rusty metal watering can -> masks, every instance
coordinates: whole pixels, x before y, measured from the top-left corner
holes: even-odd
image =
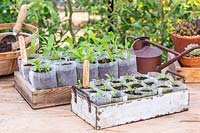
[[[196,49],[200,48],[200,46],[197,46],[190,49],[181,53],[179,53],[154,42],[150,41],[150,38],[148,37],[140,37],[128,36],[127,39],[131,39],[135,41],[135,43],[133,47],[136,57],[138,72],[145,74],[149,72],[161,72],[161,70],[165,68],[174,62],[178,60],[183,56]],[[169,52],[175,55],[175,58],[173,58],[166,62],[162,64],[162,50]],[[154,46],[156,46],[154,47],[151,47],[151,45]]]

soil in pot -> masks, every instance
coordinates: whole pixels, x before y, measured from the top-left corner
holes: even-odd
[[[144,80],[148,78],[144,76],[136,76],[138,77],[134,77],[138,80]]]
[[[131,74],[129,75],[137,73],[137,67],[136,60],[136,56],[131,56],[130,60],[120,59],[118,61],[118,74],[119,78],[121,76],[127,75],[125,74]]]
[[[117,61],[114,62],[104,63],[101,61],[99,61],[99,65],[98,69],[99,73],[99,78],[102,79],[108,79],[108,76],[107,78],[106,74],[111,75],[112,75],[113,78],[118,78],[118,66]]]
[[[124,90],[128,88],[127,86],[123,85],[119,85],[117,86],[113,86],[114,89],[119,90]]]
[[[0,42],[0,53],[9,52],[12,50],[12,43],[10,42]]]
[[[132,88],[138,88],[143,87],[143,85],[139,83],[131,83],[129,86]]]
[[[54,68],[56,72],[57,81],[58,85],[58,87],[69,86],[75,85],[77,82],[76,66],[77,65],[73,62],[66,62],[64,63],[63,63],[59,65],[54,65]]]
[[[94,79],[98,79],[98,63],[94,63],[96,64],[90,64],[90,81],[92,81]],[[83,64],[79,63],[77,63],[77,77],[79,81],[80,79],[80,82],[83,78]]]
[[[47,72],[43,72],[39,73],[39,72],[30,71],[29,75],[30,81],[32,85],[35,89],[43,89],[56,88],[57,86],[56,71],[52,69],[51,71]]]

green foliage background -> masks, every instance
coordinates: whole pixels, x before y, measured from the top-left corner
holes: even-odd
[[[115,0],[114,12],[109,12],[110,8],[109,0],[70,0],[67,4],[71,3],[74,8],[78,8],[88,12],[90,16],[96,15],[101,17],[97,20],[90,17],[87,27],[79,26],[82,28],[90,29],[94,32],[96,36],[103,36],[107,34],[111,29],[115,35],[119,37],[119,42],[122,43],[124,42],[127,35],[141,36],[148,36],[154,41],[173,49],[173,44],[171,38],[171,34],[174,30],[177,23],[184,19],[192,22],[200,16],[200,0]],[[57,32],[61,22],[57,11],[57,7],[53,5],[53,0],[2,0],[0,3],[0,23],[14,22],[18,13],[19,9],[22,4],[27,2],[31,5],[28,17],[27,22],[35,24],[37,23],[40,29],[40,34],[41,36],[53,34]],[[70,21],[67,21],[62,28],[65,30],[70,30],[65,27],[71,25]],[[65,12],[68,16],[68,10],[65,4]],[[166,57],[163,58],[166,59]]]

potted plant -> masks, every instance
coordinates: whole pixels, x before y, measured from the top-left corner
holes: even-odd
[[[117,91],[117,90],[113,88],[112,91],[113,93],[111,99],[112,104],[113,103],[124,102],[128,100],[128,96],[126,95],[121,91]]]
[[[69,86],[75,85],[77,82],[76,66],[75,62],[71,61],[66,61],[61,63],[55,64],[53,66],[56,72],[57,82],[58,86],[57,84],[58,87]]]
[[[129,74],[129,75],[137,73],[136,55],[134,55],[133,51],[129,51],[127,44],[124,45],[120,44],[117,46],[121,49],[118,49],[117,53],[118,57],[118,75],[119,77],[121,76],[125,76],[123,75]]]
[[[157,85],[156,86],[157,91],[158,89],[158,93],[159,95],[162,94],[171,93],[173,90],[172,85],[166,82],[167,83],[161,83]]]
[[[200,36],[198,34],[198,30],[200,30],[196,27],[198,27],[197,22],[196,25],[193,24],[185,20],[184,20],[178,24],[175,31],[174,31],[172,35],[172,38],[174,45],[175,52],[176,51],[180,53],[183,52],[188,45],[192,43],[193,44],[199,44],[200,42]]]
[[[111,75],[115,78],[118,78],[118,64],[115,58],[116,56],[117,42],[115,37],[113,33],[111,32],[110,31],[109,35],[104,36],[102,39],[99,39],[100,44],[101,42],[101,47],[99,46],[97,50],[100,58],[99,59],[98,61],[99,65],[99,78],[101,79],[105,79],[109,78],[105,75],[107,74]]]
[[[32,65],[34,65],[34,69],[32,69],[29,73],[29,78],[31,83],[34,88],[39,89],[45,89],[58,87],[57,86],[56,71],[52,68],[45,64],[42,65],[42,62],[40,60],[36,60],[32,62]]]
[[[192,51],[181,58],[180,61],[181,65],[185,67],[200,67],[200,49],[196,49]],[[188,45],[185,49],[186,50],[188,50],[194,47],[199,46],[198,44],[192,44]]]
[[[104,92],[106,91],[98,90],[97,93],[95,93],[90,96],[90,100],[96,104],[98,105],[102,105],[111,103],[111,97],[110,93]]]

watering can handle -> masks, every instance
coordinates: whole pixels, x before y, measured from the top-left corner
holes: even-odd
[[[168,70],[164,73],[166,74],[170,73],[171,74],[181,78],[183,83],[185,83],[186,78],[185,77],[185,76],[180,74],[176,72],[171,70]]]

